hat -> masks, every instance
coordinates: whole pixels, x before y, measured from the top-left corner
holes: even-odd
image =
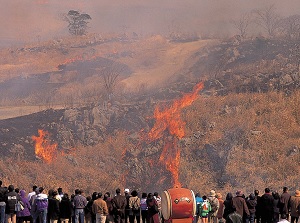
[[[216,192],[213,190],[210,191],[210,196],[216,197],[214,196],[216,196]]]
[[[216,198],[222,199],[220,198],[222,198],[222,194],[220,193],[216,193]]]
[[[236,195],[238,196],[242,196],[243,195],[243,191],[242,190],[238,190],[237,192],[236,190]]]
[[[127,187],[124,191],[124,193],[129,193],[130,192],[128,188]]]
[[[300,191],[298,190],[295,191],[295,195],[296,197],[300,196]]]

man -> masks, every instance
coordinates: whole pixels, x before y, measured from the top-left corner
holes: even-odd
[[[132,196],[129,194],[130,190],[128,188],[124,190],[125,197],[126,199],[125,214],[125,223],[128,223],[129,217],[130,208],[129,205],[129,198]]]
[[[208,221],[208,222],[213,223],[217,223],[217,217],[216,217],[219,207],[219,202],[217,198],[216,197],[216,193],[213,189],[212,191],[211,189],[210,194],[207,199],[208,199],[209,202],[211,207],[211,211],[209,212]]]
[[[261,196],[259,196],[259,190],[255,189],[257,190],[254,190],[254,193],[257,205],[256,204],[255,210],[256,208],[255,213],[255,215],[256,223],[260,223],[261,221],[261,209],[259,205],[260,203],[259,199],[260,201]]]
[[[287,187],[283,187],[283,192],[280,198],[280,206],[279,204],[280,212],[281,214],[285,214],[287,218],[288,221],[289,219],[289,206],[288,208],[289,201],[291,197],[291,196],[288,191],[288,188]]]
[[[75,210],[75,223],[84,223],[84,209],[87,204],[87,199],[82,195],[82,191],[80,189],[76,189],[75,192],[75,196],[73,200],[73,206]]]
[[[261,209],[261,223],[273,223],[274,207],[274,199],[271,193],[269,188],[265,188],[265,194],[264,194],[261,196],[259,204]]]
[[[36,195],[36,191],[38,187],[35,185],[33,185],[32,190],[33,191],[28,194],[28,201],[31,201],[32,196]]]
[[[33,215],[33,223],[36,223],[38,217],[39,223],[47,223],[48,205],[48,197],[47,195],[43,193],[44,189],[43,187],[39,187],[37,194],[38,195],[33,195],[32,198],[35,197],[35,198],[32,205]]]
[[[5,210],[6,204],[4,199],[6,192],[7,194],[7,189],[6,187],[2,187],[2,181],[0,181],[0,223],[5,223]]]
[[[102,192],[98,193],[98,198],[93,202],[92,207],[92,211],[96,216],[96,223],[105,223],[106,221],[106,217],[108,214],[108,209],[107,204],[102,198]]]
[[[289,204],[288,206],[290,207],[291,223],[297,222],[295,223],[297,223],[299,218],[299,210],[298,210],[300,203],[300,191],[298,190],[295,191],[295,196],[291,196],[291,198],[289,200]]]
[[[119,188],[117,188],[116,191],[116,195],[112,200],[112,204],[114,216],[114,222],[117,223],[125,223],[125,215],[126,197],[122,195],[121,196],[121,192]]]
[[[13,185],[9,185],[8,188],[8,193],[5,194],[4,199],[6,206],[5,212],[6,216],[6,222],[9,223],[16,223],[16,217],[15,204],[22,199],[20,197],[14,190],[14,186]]]
[[[246,217],[251,215],[250,214],[250,213],[244,197],[243,196],[243,191],[239,190],[236,193],[236,197],[235,197],[231,200],[233,201],[233,205],[236,209],[236,211],[242,218],[243,220],[244,214],[245,212],[246,216]]]

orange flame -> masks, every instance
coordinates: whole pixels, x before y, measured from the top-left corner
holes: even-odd
[[[40,130],[39,128],[38,133],[39,136],[32,136],[32,138],[35,142],[35,152],[36,156],[44,160],[45,162],[50,163],[53,159],[55,156],[57,152],[57,143],[52,144],[49,139],[50,134],[46,131]]]
[[[181,187],[179,180],[179,173],[178,175],[180,160],[180,151],[177,145],[177,139],[183,138],[185,134],[184,130],[185,126],[185,122],[181,121],[181,110],[186,107],[192,104],[196,99],[200,90],[202,90],[204,86],[203,82],[199,82],[193,89],[192,93],[186,94],[180,99],[176,100],[170,107],[165,109],[161,111],[158,107],[155,108],[154,115],[156,121],[153,127],[148,134],[149,138],[152,141],[164,137],[165,139],[165,144],[162,152],[160,156],[160,162],[166,166],[166,169],[170,171],[172,175],[174,186]],[[164,133],[167,131],[172,136],[172,140],[168,140]]]

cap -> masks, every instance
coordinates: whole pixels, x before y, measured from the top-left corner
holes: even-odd
[[[125,193],[129,193],[129,189],[127,187],[124,191]]]

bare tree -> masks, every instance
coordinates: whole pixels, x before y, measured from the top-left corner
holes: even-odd
[[[293,15],[282,19],[280,23],[280,28],[283,34],[290,39],[299,39],[300,35],[300,15],[296,14],[298,15]]]
[[[101,77],[102,75],[104,81],[104,85],[107,95],[109,101],[112,97],[114,93],[119,77],[122,73],[124,71],[124,67],[121,65],[114,62],[110,62],[101,72]]]
[[[251,18],[251,14],[247,13],[242,14],[237,20],[232,21],[232,23],[235,29],[236,28],[239,32],[239,34],[243,39],[246,38],[247,32],[247,30],[252,21]]]
[[[263,28],[267,33],[269,36],[274,37],[276,33],[276,31],[279,27],[280,16],[276,13],[276,9],[274,4],[272,5],[271,5],[262,9],[255,9],[253,12],[255,16],[255,20],[256,24]]]

